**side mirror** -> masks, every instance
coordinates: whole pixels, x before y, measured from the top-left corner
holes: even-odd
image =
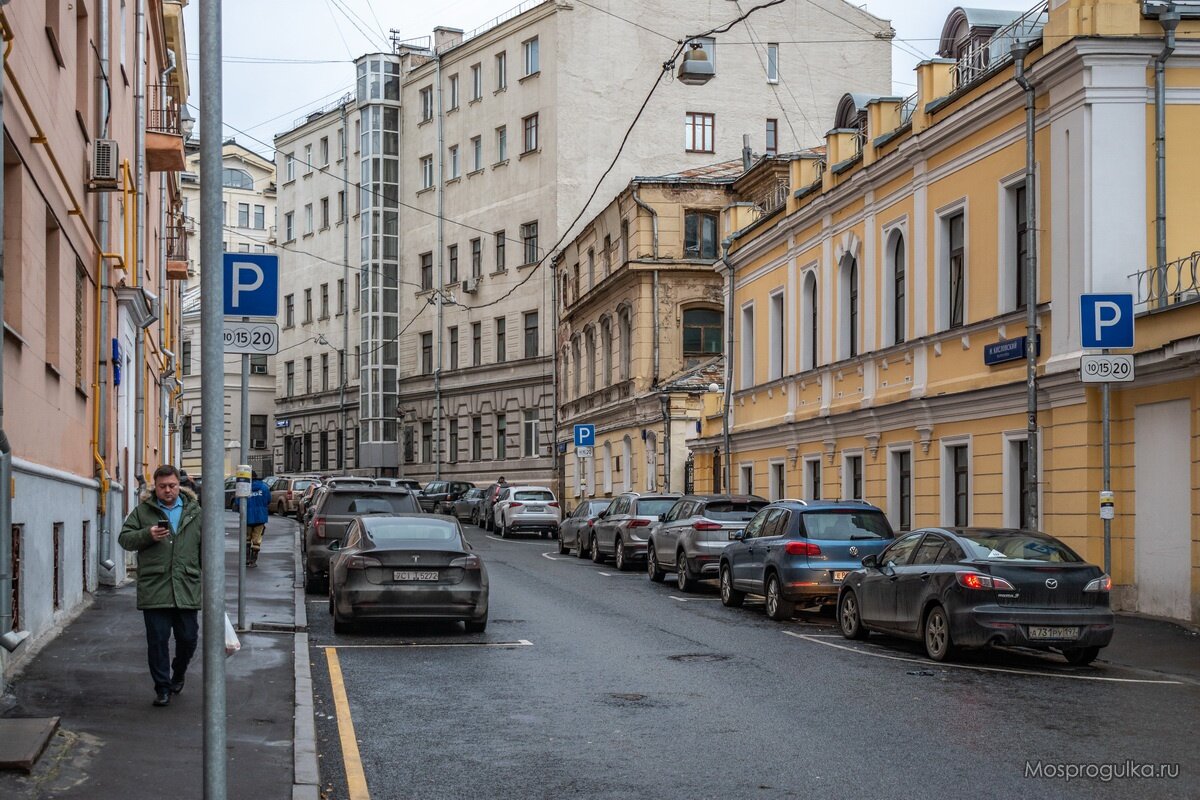
[[[863,558],[861,561],[862,566],[868,568],[878,568],[878,559],[877,554],[872,554]]]
[[[732,541],[742,541],[745,536],[745,530],[734,530],[729,533],[729,539]]]
[[[334,551],[342,549],[341,541],[337,540],[332,540],[329,545],[329,550]]]
[[[660,514],[659,517],[659,521],[663,522],[667,521],[667,513],[663,512],[665,513]]]

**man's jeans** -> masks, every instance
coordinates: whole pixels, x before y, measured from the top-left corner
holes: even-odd
[[[149,667],[157,691],[168,691],[172,680],[182,680],[197,646],[198,636],[198,611],[167,608],[165,609],[143,609],[147,638]],[[170,660],[169,644],[173,630],[176,644],[174,662]]]

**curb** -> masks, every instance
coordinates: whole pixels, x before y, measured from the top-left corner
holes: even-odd
[[[296,633],[294,641],[294,677],[295,693],[293,754],[294,758],[293,800],[319,800],[319,771],[315,733],[313,692],[307,630],[307,618],[306,597],[303,582],[303,567],[298,538],[302,531],[298,531],[295,549],[294,594],[294,621]]]

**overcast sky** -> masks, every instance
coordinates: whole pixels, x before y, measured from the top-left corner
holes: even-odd
[[[224,81],[224,116],[228,134],[254,150],[267,154],[275,134],[287,130],[308,111],[333,101],[353,88],[353,58],[367,51],[388,51],[387,32],[396,27],[404,38],[428,37],[435,25],[473,30],[515,6],[517,0],[306,0],[238,0],[223,3]],[[916,89],[912,70],[920,57],[933,55],[945,16],[959,3],[938,0],[875,0],[857,5],[891,22],[898,35],[893,45],[893,92],[904,97]],[[199,91],[198,0],[192,0],[185,12],[194,105]],[[1035,5],[1034,0],[972,0],[970,6],[1024,10]]]

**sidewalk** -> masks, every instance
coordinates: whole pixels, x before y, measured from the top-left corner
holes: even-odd
[[[1101,652],[1097,660],[1117,666],[1145,671],[1187,680],[1200,685],[1200,630],[1186,627],[1165,620],[1122,613],[1117,613],[1113,642]]]
[[[165,708],[152,707],[153,689],[147,668],[145,634],[141,613],[135,608],[135,585],[130,585],[99,590],[93,603],[15,679],[0,707],[0,717],[61,717],[60,727],[30,775],[0,771],[0,798],[13,799],[122,797],[131,799],[168,797],[178,800],[203,797],[203,639],[189,668],[186,689]],[[291,800],[293,793],[293,753],[295,690],[293,633],[247,631],[240,635],[242,650],[226,661],[228,769],[229,797],[262,800]],[[295,624],[295,522],[272,516],[257,569],[247,569],[246,623]],[[226,603],[231,621],[237,621],[237,516],[226,511]]]

